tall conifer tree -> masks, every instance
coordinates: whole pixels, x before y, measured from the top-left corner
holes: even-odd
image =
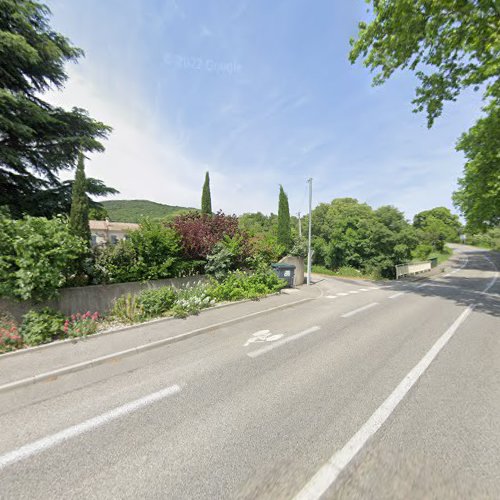
[[[277,234],[278,243],[283,244],[288,251],[291,246],[291,231],[290,220],[289,205],[288,198],[281,185],[280,186],[279,198],[278,217],[278,236]]]
[[[89,207],[88,198],[86,193],[87,189],[87,181],[84,169],[84,158],[83,153],[80,152],[76,171],[75,180],[72,187],[72,200],[69,224],[73,234],[82,238],[88,243],[90,244],[91,236],[88,217]]]
[[[202,214],[212,214],[211,196],[210,189],[210,182],[209,173],[207,170],[206,174],[202,192],[201,209]]]

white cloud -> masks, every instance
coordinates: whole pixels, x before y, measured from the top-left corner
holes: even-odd
[[[105,144],[105,153],[91,155],[86,166],[87,175],[101,179],[108,185],[120,190],[119,199],[146,199],[166,204],[197,207],[200,202],[201,191],[205,170],[210,171],[214,207],[231,213],[258,210],[271,211],[273,207],[269,206],[267,194],[258,188],[257,179],[261,177],[258,168],[243,172],[234,167],[234,175],[225,174],[228,170],[196,158],[187,151],[186,132],[161,124],[144,99],[128,85],[108,85],[120,91],[111,93],[101,90],[102,83],[89,69],[82,66],[71,68],[69,81],[64,92],[51,92],[47,97],[51,103],[67,108],[77,106],[88,110],[91,116],[112,126],[114,130]],[[66,173],[65,177],[71,177],[73,173]],[[256,187],[256,192],[249,192]]]

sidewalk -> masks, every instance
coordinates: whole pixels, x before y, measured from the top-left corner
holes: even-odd
[[[0,356],[0,391],[7,389],[6,385],[22,381],[24,386],[48,378],[44,375],[59,370],[63,370],[60,374],[78,371],[110,360],[115,356],[124,357],[162,345],[216,329],[220,325],[240,321],[251,315],[257,315],[273,309],[277,310],[306,302],[318,294],[317,289],[303,286],[296,289],[296,293],[284,293],[264,298],[258,301],[247,301],[216,307],[202,311],[199,315],[181,319],[167,318],[129,327],[124,329],[77,339],[49,344],[36,348],[22,350]]]

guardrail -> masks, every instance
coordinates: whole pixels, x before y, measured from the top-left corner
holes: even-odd
[[[407,276],[419,274],[431,270],[431,261],[424,261],[426,262],[408,263],[404,264],[396,265],[396,279]]]

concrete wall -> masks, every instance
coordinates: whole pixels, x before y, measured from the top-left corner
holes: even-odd
[[[82,287],[65,288],[60,290],[59,298],[38,304],[29,301],[19,302],[0,298],[0,311],[5,311],[11,314],[18,320],[27,312],[32,309],[40,309],[47,306],[60,311],[67,316],[79,312],[83,313],[89,311],[103,313],[111,308],[116,298],[129,293],[136,294],[147,288],[156,288],[164,286],[171,286],[175,288],[188,287],[204,282],[207,278],[203,276],[165,279],[145,282],[134,282],[104,285],[94,285]]]
[[[294,286],[302,285],[305,281],[305,265],[303,257],[289,256],[284,256],[280,261],[280,263],[284,263],[296,266],[295,267],[294,282]]]

